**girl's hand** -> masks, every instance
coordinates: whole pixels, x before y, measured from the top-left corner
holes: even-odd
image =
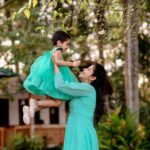
[[[72,63],[73,68],[74,67],[78,67],[80,65],[81,61],[79,60],[75,61]]]

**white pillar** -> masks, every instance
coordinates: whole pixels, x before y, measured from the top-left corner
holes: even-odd
[[[40,111],[40,120],[41,118],[44,122],[44,124],[50,124],[50,117],[49,108],[45,109],[44,109]]]
[[[63,102],[61,106],[59,108],[59,120],[60,124],[65,125],[66,123],[66,115],[65,106],[65,102]]]

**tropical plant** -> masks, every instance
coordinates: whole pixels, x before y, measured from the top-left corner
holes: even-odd
[[[136,150],[143,149],[147,148],[148,144],[148,142],[146,139],[145,133],[145,129],[143,125],[141,124],[138,125],[136,130],[134,125],[135,115],[132,115],[132,116],[128,113],[127,113],[124,115],[120,115],[120,108],[118,109],[116,109],[116,111],[112,113],[107,117],[104,117],[102,121],[98,123],[97,131],[99,139],[99,143],[100,147],[101,150]]]
[[[18,133],[17,135],[11,137],[8,142],[8,146],[2,149],[5,150],[42,150],[46,149],[47,145],[47,140],[43,138],[43,139],[38,137],[38,136],[33,137],[35,138],[30,138],[25,136],[22,134]]]

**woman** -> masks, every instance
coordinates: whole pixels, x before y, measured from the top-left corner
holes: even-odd
[[[98,116],[97,111],[98,113],[97,108],[99,108],[99,104],[101,105],[102,98],[102,94],[104,89],[106,78],[106,72],[104,68],[99,64],[96,63],[85,69],[79,74],[79,78],[81,82],[82,83],[76,82],[64,82],[62,75],[58,66],[56,64],[55,67],[55,74],[54,81],[56,89],[63,93],[67,94],[70,98],[69,107],[69,115],[66,128],[64,144],[64,150],[99,150],[97,135],[96,136],[96,131],[94,127],[94,116]],[[53,100],[47,104],[46,105],[41,100],[39,104],[38,102],[38,107],[36,110],[44,109],[45,108],[49,105],[49,107],[54,106],[52,107],[56,107],[60,105],[60,100]],[[29,110],[26,114],[30,117]]]
[[[64,150],[98,150],[98,141],[95,129],[93,123],[94,114],[96,105],[96,97],[98,101],[100,97],[101,99],[105,83],[106,77],[106,72],[104,68],[101,65],[96,63],[85,69],[79,74],[79,78],[81,82],[82,83],[74,83],[64,82],[62,75],[60,72],[59,68],[56,64],[55,67],[55,76],[54,80],[55,86],[59,91],[68,95],[70,95],[69,111],[69,115],[66,128],[64,144]]]

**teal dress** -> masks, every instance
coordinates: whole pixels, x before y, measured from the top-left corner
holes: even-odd
[[[64,146],[63,150],[97,150],[99,149],[98,144],[98,140],[97,136],[96,131],[93,124],[93,119],[96,102],[96,92],[94,88],[90,84],[86,83],[73,83],[64,81],[62,74],[60,72],[55,75],[55,79],[54,80],[56,89],[64,93],[69,95],[71,100],[70,99],[69,108],[69,115],[68,119],[65,133]]]
[[[31,66],[30,71],[30,72],[23,85],[27,91],[33,94],[38,95],[47,95],[54,98],[68,100],[69,98],[69,96],[59,91],[55,88],[54,81],[54,65],[52,59],[52,54],[59,49],[61,49],[58,47],[56,47],[51,50],[52,51],[48,50],[42,55],[35,60]],[[75,76],[69,68],[70,67],[62,66],[61,65],[60,70],[63,75],[64,80],[70,82],[78,82],[77,78]]]

